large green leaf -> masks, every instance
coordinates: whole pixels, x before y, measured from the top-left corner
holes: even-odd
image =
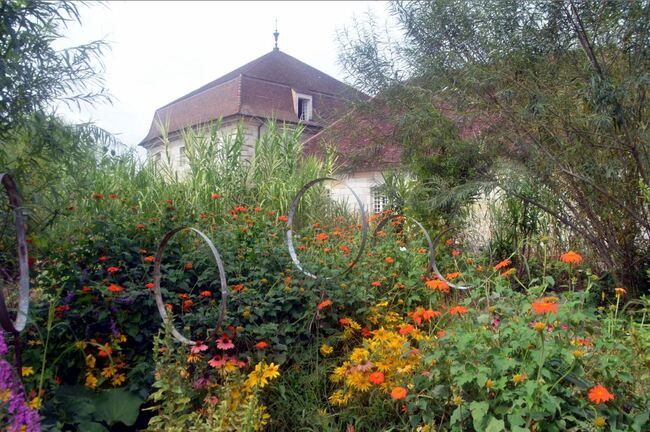
[[[140,407],[143,402],[142,399],[134,394],[121,389],[114,389],[105,391],[98,395],[96,401],[96,411],[95,416],[98,420],[102,420],[111,425],[113,425],[120,422],[127,426],[133,425],[137,419]]]

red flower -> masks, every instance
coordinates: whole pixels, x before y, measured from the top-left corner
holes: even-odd
[[[135,226],[136,229],[141,230],[145,229],[145,225],[141,223],[137,224]]]
[[[195,303],[191,300],[185,300],[182,305],[183,311],[184,312],[188,312],[190,309],[194,304]]]
[[[121,269],[118,267],[111,266],[113,267],[108,267],[107,270],[108,273],[115,273],[119,271]]]
[[[115,284],[110,284],[108,288],[108,291],[111,292],[118,293],[123,291],[125,289]]]
[[[155,261],[155,257],[153,256],[146,256],[145,258],[144,256],[144,261],[147,262],[153,262]]]
[[[284,215],[281,215],[277,218],[281,221],[286,222],[289,220],[288,217]]]
[[[110,199],[118,199],[119,197],[118,195],[114,193],[110,193],[109,196]]]
[[[153,289],[154,287],[154,283],[152,282],[148,282],[150,283],[145,284],[145,287],[149,289]]]
[[[84,292],[91,292],[92,290],[92,288],[85,286],[83,287],[82,287],[81,291]]]
[[[189,270],[193,269],[193,264],[190,262],[187,263],[186,262],[184,266],[185,270]]]
[[[591,402],[598,404],[609,401],[614,399],[614,395],[609,392],[603,385],[599,384],[596,386],[591,388],[588,393],[588,397]]]
[[[388,264],[392,264],[394,263],[394,259],[393,258],[389,256],[390,257],[387,257],[383,260]]]
[[[271,210],[267,211],[266,214],[270,216],[274,216],[276,213],[275,211]]]
[[[206,297],[211,297],[212,293],[211,292],[206,290],[207,291],[201,291],[200,294],[201,296]]]
[[[371,284],[371,286],[376,287],[377,287],[381,286],[381,282],[377,281],[373,281]]]
[[[320,233],[315,236],[316,240],[320,241],[324,241],[328,239],[329,238],[328,234],[324,233]]]
[[[233,291],[238,292],[244,289],[244,287],[245,287],[243,283],[239,283],[241,284],[233,285],[231,288]]]
[[[371,336],[372,332],[371,331],[368,327],[363,327],[361,330],[361,335],[366,338]]]
[[[332,301],[329,299],[327,299],[318,304],[318,310],[321,310],[331,305],[332,305]]]
[[[103,262],[107,261],[110,258],[107,256],[100,256],[98,259],[98,261]]]
[[[265,341],[261,341],[254,345],[258,349],[264,349],[269,347],[269,344]]]
[[[213,193],[215,192],[211,193],[211,198],[212,200],[216,200],[220,198],[221,196],[217,193]]]
[[[446,334],[447,333],[443,330],[439,330],[437,333],[437,337],[440,338],[444,337]]]
[[[468,312],[468,310],[466,307],[462,306],[454,306],[449,309],[449,313],[452,315],[459,314],[463,314]]]
[[[169,199],[165,199],[164,202],[171,205],[173,202],[173,200]]]
[[[396,400],[400,400],[405,398],[407,395],[407,390],[403,387],[394,387],[391,392],[391,397]]]
[[[340,250],[344,252],[345,255],[349,255],[350,254],[350,250],[345,245],[341,245],[340,248]]]
[[[91,195],[92,198],[96,200],[100,200],[104,199],[104,195],[100,193],[96,192],[93,192]]]
[[[460,253],[461,252],[457,250],[453,250],[451,253],[452,257],[453,255],[454,257],[459,255]]]
[[[451,246],[453,243],[454,242],[453,239],[447,239],[446,241],[446,245]]]
[[[350,323],[349,319],[345,318],[341,318],[340,320],[339,318],[339,323],[342,325],[349,325]]]
[[[374,372],[369,375],[369,380],[372,384],[379,385],[383,383],[385,379],[384,373],[380,372]]]

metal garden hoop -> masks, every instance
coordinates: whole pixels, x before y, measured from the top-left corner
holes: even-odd
[[[330,280],[343,275],[350,271],[355,265],[361,257],[364,251],[367,238],[367,226],[366,215],[363,204],[357,194],[345,183],[337,179],[329,177],[322,177],[313,180],[304,185],[298,192],[291,203],[288,215],[287,227],[288,227],[286,234],[289,253],[294,264],[303,274],[313,279],[319,279],[318,276],[304,269],[296,253],[293,243],[293,223],[299,202],[308,189],[317,184],[327,181],[335,181],[341,183],[350,191],[357,202],[361,213],[362,227],[362,237],[358,252],[353,260],[346,269],[332,276],[320,279],[325,280]]]
[[[466,286],[462,286],[454,284],[443,277],[438,268],[437,263],[435,259],[435,248],[440,240],[443,236],[445,234],[453,229],[453,226],[442,231],[437,235],[433,241],[432,248],[433,252],[432,257],[432,267],[434,272],[438,277],[442,281],[446,283],[450,287],[454,289],[461,290],[467,290],[472,287]]]
[[[157,306],[160,316],[165,324],[169,319],[164,305],[160,286],[161,274],[161,261],[163,253],[170,239],[179,232],[185,230],[190,230],[198,234],[208,245],[214,257],[219,272],[221,287],[221,301],[219,317],[216,328],[220,327],[225,317],[227,296],[227,288],[224,264],[217,249],[209,238],[203,232],[191,227],[181,227],[167,232],[159,244],[155,257],[153,279],[154,277],[154,293]],[[184,344],[195,346],[196,342],[189,339],[182,335],[172,323],[171,331],[176,340]]]
[[[12,322],[6,304],[3,291],[0,289],[0,323],[5,331],[16,334],[25,329],[29,308],[29,278],[28,253],[25,229],[25,221],[22,213],[21,202],[17,187],[15,183],[9,174],[0,173],[0,181],[3,185],[9,200],[10,205],[14,210],[17,245],[17,249],[19,261],[19,302],[15,322]]]

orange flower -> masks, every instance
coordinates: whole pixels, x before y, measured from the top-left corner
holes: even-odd
[[[346,318],[342,318],[338,320],[341,325],[348,325],[350,324],[350,320]]]
[[[288,221],[288,217],[284,215],[280,215],[278,218],[278,220],[285,222],[287,222]]]
[[[107,343],[97,349],[99,350],[98,355],[100,357],[108,357],[111,353],[112,355],[112,349],[108,343]]]
[[[423,311],[422,316],[425,320],[429,321],[430,320],[434,317],[436,316],[440,316],[442,314],[438,311],[437,311],[430,309],[428,309]]]
[[[104,195],[100,193],[94,192],[91,195],[92,198],[96,200],[100,200],[104,199]]]
[[[107,256],[100,256],[98,259],[98,261],[103,262],[107,261],[110,258]]]
[[[184,312],[188,312],[190,309],[194,304],[195,303],[191,300],[185,300],[182,305],[183,311]]]
[[[371,284],[371,286],[376,287],[377,287],[381,286],[381,282],[377,281],[373,281]]]
[[[116,293],[121,292],[125,289],[123,288],[118,285],[114,284],[110,284],[107,291]]]
[[[187,263],[186,262],[184,266],[185,270],[189,270],[193,269],[193,264],[190,262]]]
[[[211,193],[211,199],[214,200],[221,198],[219,197],[221,196],[217,193],[213,193],[215,192]]]
[[[515,268],[511,268],[505,271],[500,273],[500,276],[503,277],[507,277],[515,273],[516,271],[516,269]]]
[[[560,256],[560,261],[561,261],[568,264],[579,264],[582,262],[583,258],[581,255],[573,251],[569,250],[569,251],[565,253]]]
[[[144,256],[144,261],[147,262],[153,262],[155,261],[155,257],[153,256],[146,256],[145,258]]]
[[[324,241],[328,239],[329,238],[328,234],[324,233],[320,233],[315,236],[316,240],[320,241]]]
[[[169,199],[165,199],[164,202],[168,204],[173,204],[173,200]]]
[[[388,264],[392,264],[394,263],[394,259],[393,258],[389,256],[390,257],[387,257],[383,260]]]
[[[462,306],[454,306],[449,309],[449,313],[452,315],[459,314],[464,314],[468,312],[468,310],[466,307]]]
[[[165,303],[165,308],[167,312],[172,312],[173,309],[173,305],[168,303],[166,305]]]
[[[414,328],[411,324],[404,324],[400,326],[399,333],[404,336],[405,335],[407,335],[413,332]]]
[[[619,296],[626,295],[627,293],[626,289],[621,287],[616,287],[614,290],[617,297]]]
[[[449,291],[449,287],[447,283],[443,281],[435,279],[431,279],[426,281],[426,286],[435,291],[440,291],[446,293],[450,292]]]
[[[265,341],[260,341],[254,346],[259,349],[264,349],[269,347],[269,344]]]
[[[332,301],[329,299],[327,299],[318,304],[318,310],[322,310],[327,307],[331,305],[332,305]]]
[[[614,399],[614,395],[609,392],[603,385],[599,384],[596,386],[591,388],[588,393],[588,397],[591,402],[598,404],[609,401]]]
[[[361,330],[361,335],[366,338],[371,336],[372,334],[371,330],[367,327],[363,327]]]
[[[108,273],[115,273],[119,271],[121,269],[118,267],[114,267],[114,266],[112,267],[108,267],[107,270]]]
[[[532,308],[535,313],[539,315],[540,314],[557,313],[559,308],[558,304],[554,303],[550,303],[545,301],[539,301],[532,304]]]
[[[380,385],[384,382],[385,378],[384,374],[381,372],[374,372],[370,374],[368,378],[371,383],[376,385]]]
[[[211,292],[206,290],[207,291],[201,291],[200,294],[201,296],[206,297],[211,297],[212,293]]]
[[[461,252],[457,250],[453,250],[451,253],[452,257],[453,255],[454,257],[459,255],[460,253]]]
[[[344,252],[345,255],[349,255],[350,254],[350,250],[345,245],[341,245],[340,248],[340,250]]]
[[[459,272],[451,272],[453,273],[449,273],[446,275],[446,279],[451,280],[455,279],[463,275]]]
[[[437,337],[440,338],[444,337],[446,334],[447,333],[443,330],[439,330],[437,333]]]
[[[109,196],[110,199],[118,199],[119,197],[118,195],[114,193],[110,193]]]
[[[453,239],[447,239],[446,241],[446,245],[450,246],[454,243]]]
[[[391,397],[396,400],[400,400],[405,398],[407,394],[407,390],[403,387],[394,387],[391,392]]]
[[[150,283],[145,284],[145,287],[149,289],[153,289],[154,287],[154,283],[152,282],[148,282]]]
[[[245,285],[242,283],[239,284],[233,285],[231,288],[233,291],[238,292],[244,289]]]
[[[499,270],[508,266],[511,264],[511,260],[509,259],[505,259],[500,262],[496,264],[494,268],[495,270]]]

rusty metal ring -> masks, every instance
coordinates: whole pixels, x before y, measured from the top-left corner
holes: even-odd
[[[164,323],[167,323],[168,317],[163,300],[160,286],[161,274],[161,261],[163,253],[170,239],[177,233],[184,230],[190,230],[198,234],[208,245],[215,259],[219,273],[221,286],[221,301],[219,318],[216,327],[220,327],[225,317],[227,296],[227,292],[226,275],[223,262],[217,249],[212,242],[203,232],[191,227],[180,227],[167,232],[159,244],[155,257],[153,279],[154,277],[154,293],[157,306],[160,315]],[[194,345],[197,343],[181,335],[172,323],[171,327],[174,338],[181,343],[189,345]]]
[[[442,237],[445,234],[453,229],[453,227],[449,227],[438,234],[433,241],[433,250],[434,252],[432,256],[432,267],[435,273],[439,279],[446,283],[450,287],[454,289],[461,290],[467,290],[471,288],[470,286],[464,286],[456,285],[445,279],[442,275],[438,269],[437,264],[435,258],[435,248]]]
[[[9,174],[4,173],[0,173],[0,181],[4,187],[10,204],[14,211],[16,232],[18,259],[19,257],[19,302],[15,322],[12,322],[6,304],[3,292],[0,288],[0,323],[5,331],[12,333],[19,333],[25,328],[29,309],[29,277],[28,254],[25,227],[25,221],[22,211],[21,202],[17,187],[14,181]]]
[[[432,272],[435,267],[435,251],[433,243],[429,234],[425,227],[418,221],[412,218],[407,218],[416,224],[420,228],[423,233],[428,244],[429,252],[429,263],[428,270]],[[375,229],[372,236],[373,238],[373,247],[377,241],[377,233],[389,222],[395,219],[402,218],[406,219],[407,217],[403,215],[399,214],[386,218],[382,219]]]
[[[317,184],[327,181],[333,181],[341,183],[350,191],[357,202],[361,213],[362,229],[362,237],[358,252],[354,259],[345,270],[327,278],[321,278],[324,280],[330,280],[343,275],[350,271],[360,259],[364,251],[367,238],[367,228],[366,214],[361,200],[357,194],[346,184],[339,179],[328,177],[322,177],[313,180],[304,185],[298,192],[291,203],[288,215],[287,227],[288,227],[286,234],[289,253],[294,264],[303,274],[313,279],[318,279],[318,276],[304,269],[300,261],[297,256],[293,243],[293,221],[299,202],[308,189]]]

